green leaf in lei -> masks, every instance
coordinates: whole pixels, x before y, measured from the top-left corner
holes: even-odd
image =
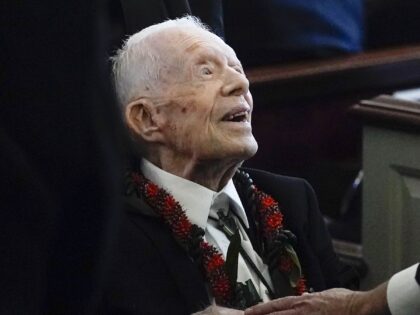
[[[241,246],[241,240],[238,228],[230,239],[230,243],[228,248],[226,260],[225,265],[225,269],[231,283],[232,287],[236,287],[238,268],[238,262],[239,254]]]
[[[287,253],[293,262],[294,265],[290,273],[289,278],[290,284],[293,288],[296,287],[297,281],[301,278],[302,274],[301,267],[299,260],[295,251],[291,245],[287,243],[284,247],[284,249]]]

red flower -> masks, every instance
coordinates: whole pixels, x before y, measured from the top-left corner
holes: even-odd
[[[263,210],[264,210],[274,205],[276,202],[272,197],[267,195],[268,196],[264,196],[261,200],[262,211]]]
[[[159,187],[156,185],[150,182],[149,182],[145,185],[145,189],[146,195],[149,199],[150,198],[156,197],[159,191]]]
[[[301,277],[297,282],[295,289],[296,296],[297,295],[301,295],[306,292],[307,292],[306,282],[305,278]]]
[[[274,212],[269,215],[268,215],[266,219],[266,223],[267,229],[272,230],[274,230],[282,227],[283,215],[279,212]]]
[[[192,227],[192,223],[184,216],[183,217],[182,216],[176,224],[175,222],[174,231],[175,235],[181,239],[186,239]]]
[[[221,254],[220,253],[218,254],[213,255],[207,263],[205,267],[206,267],[207,272],[211,273],[214,270],[220,267],[225,263],[223,258]]]
[[[200,242],[200,244],[201,249],[203,249],[205,251],[209,250],[211,248],[211,244],[210,246],[207,242],[204,241]]]
[[[231,291],[229,280],[226,274],[221,275],[221,276],[211,283],[212,291],[217,303],[224,305],[226,304],[230,297]]]
[[[173,212],[174,211],[176,206],[176,202],[174,198],[170,195],[167,195],[164,200],[163,215],[166,216]]]
[[[281,256],[280,258],[280,262],[279,267],[280,271],[286,273],[290,273],[293,267],[293,262],[291,258],[287,256]]]

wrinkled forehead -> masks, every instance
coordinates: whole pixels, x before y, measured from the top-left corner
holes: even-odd
[[[229,46],[220,38],[211,32],[200,29],[184,29],[174,28],[163,31],[153,39],[157,47],[156,47],[162,55],[170,59],[175,58],[179,61],[185,61],[192,58],[198,54],[203,54],[207,53],[212,54],[216,54],[225,57],[229,62],[236,63],[240,63],[233,49]]]

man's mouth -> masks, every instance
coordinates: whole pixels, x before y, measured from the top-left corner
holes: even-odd
[[[222,121],[233,122],[248,122],[249,120],[249,111],[250,110],[241,108],[242,109],[237,109],[233,110],[228,113],[223,117]]]

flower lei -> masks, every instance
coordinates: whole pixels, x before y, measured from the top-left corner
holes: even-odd
[[[225,267],[225,261],[221,253],[212,245],[203,240],[204,231],[196,225],[191,223],[179,203],[167,192],[146,178],[139,172],[130,172],[130,179],[138,195],[143,197],[147,204],[153,208],[155,212],[159,215],[171,230],[175,239],[200,264],[217,304],[230,307],[239,306],[235,302],[235,289],[231,283]],[[262,233],[267,244],[273,244],[278,245],[277,239],[284,234],[283,225],[283,215],[280,210],[277,202],[270,196],[259,190],[253,185],[252,186],[257,204],[256,208],[259,216],[262,227]],[[296,255],[295,260],[293,255],[288,255],[288,251],[284,250],[284,246],[277,247],[281,250],[276,264],[279,271],[286,275],[290,279],[290,283],[295,295],[300,295],[307,291],[305,278],[301,275],[299,262]],[[299,271],[298,276],[291,279],[294,271],[297,263]]]
[[[276,200],[275,200],[269,195],[259,190],[254,186],[253,188],[258,206],[257,207],[257,211],[262,227],[262,233],[268,248],[269,247],[276,247],[275,250],[278,254],[278,262],[277,267],[280,272],[286,275],[289,279],[295,295],[301,295],[308,291],[306,285],[306,279],[301,274],[301,269],[299,261],[291,245],[282,243],[279,239],[283,238],[285,234],[292,233],[283,229],[283,215]],[[295,270],[298,274],[293,274]]]

